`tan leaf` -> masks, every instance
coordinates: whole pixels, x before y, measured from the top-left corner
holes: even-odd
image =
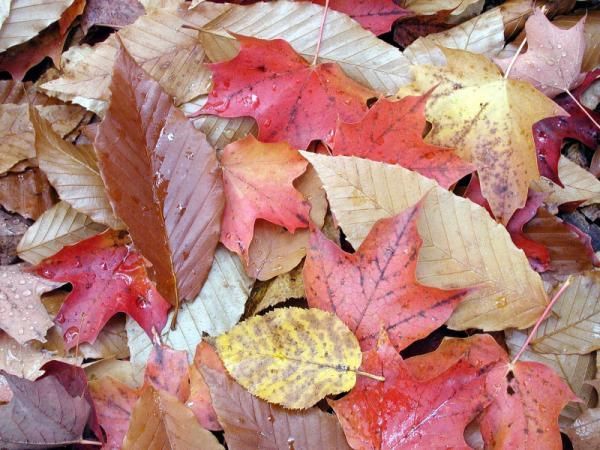
[[[303,156],[310,161],[322,180],[332,211],[350,243],[357,249],[377,220],[395,215],[414,205],[429,191],[423,206],[424,211],[419,217],[419,233],[423,240],[417,268],[417,278],[422,284],[443,289],[473,288],[455,311],[448,323],[454,329],[480,328],[486,330],[500,330],[510,327],[524,328],[531,325],[539,316],[548,302],[539,275],[532,270],[523,252],[514,246],[506,229],[495,222],[485,210],[472,202],[448,192],[431,180],[401,167],[352,157],[332,157],[301,152]]]
[[[577,0],[539,0],[535,1],[527,0],[508,0],[498,7],[502,14],[505,27],[505,36],[509,40],[518,34],[523,28],[528,17],[533,14],[534,8],[539,7],[544,7],[546,11],[546,15],[550,18],[558,14],[567,14],[572,10]]]
[[[316,49],[323,11],[321,6],[304,2],[282,2],[262,2],[250,6],[226,5],[219,16],[204,25],[199,38],[212,62],[230,59],[237,54],[238,46],[237,42],[229,32],[265,39],[281,38],[287,40],[295,50],[308,60],[312,60]],[[402,86],[410,81],[409,62],[396,48],[382,41],[344,14],[329,9],[327,14],[323,37],[319,54],[319,61],[337,63],[349,77],[377,91],[389,94],[394,93],[394,87]],[[194,10],[199,12],[215,8],[208,2],[197,6]]]
[[[172,331],[170,325],[174,312],[170,313],[168,322],[161,334],[161,338],[164,343],[174,349],[187,351],[190,363],[195,353],[196,347],[201,340],[204,333],[215,336],[227,331],[237,323],[244,311],[244,306],[252,288],[253,280],[246,275],[239,257],[220,245],[217,250],[207,279],[198,297],[192,301],[181,303],[177,317],[176,328]],[[140,326],[134,320],[128,320],[127,325],[128,342],[132,362],[138,367],[144,367],[152,349],[152,342]]]
[[[28,168],[22,172],[10,172],[0,176],[0,203],[7,211],[16,212],[27,218],[36,219],[45,211],[55,204],[58,200],[56,193],[53,189],[45,175],[38,167],[34,168]]]
[[[35,110],[30,110],[31,119],[35,132],[35,143],[40,167],[46,174],[62,200],[66,201],[77,210],[90,216],[91,219],[115,229],[123,228],[123,224],[114,214],[107,195],[98,167],[95,155],[91,147],[78,147],[64,140],[53,131],[48,121],[40,117]]]
[[[107,227],[94,222],[86,215],[77,211],[66,202],[61,201],[43,213],[33,225],[26,231],[17,248],[18,255],[22,259],[32,264],[37,264],[46,258],[55,254],[65,246],[70,245],[102,232]]]
[[[573,162],[564,156],[560,156],[558,170],[560,179],[564,186],[563,188],[544,178],[532,184],[533,189],[550,194],[544,201],[551,206],[557,206],[565,203],[574,202],[583,202],[581,206],[592,205],[590,204],[600,203],[600,181],[592,174],[577,164]]]
[[[247,316],[254,315],[270,307],[286,301],[292,298],[301,298],[305,297],[305,292],[302,274],[303,263],[289,271],[265,282],[260,282],[256,284],[248,303],[247,312]]]
[[[590,271],[573,277],[570,284],[554,307],[553,313],[538,329],[531,343],[535,351],[542,353],[567,354],[587,354],[600,348],[600,337],[597,331],[600,327],[600,301],[600,272]]]
[[[452,10],[451,15],[457,18],[464,17],[465,13],[469,13],[472,15],[477,15],[482,11],[484,2],[480,0],[406,0],[403,6],[419,15],[431,15],[443,10]]]
[[[409,59],[412,64],[427,64],[444,65],[447,60],[439,47],[444,47],[468,51],[489,56],[495,56],[501,51],[504,45],[504,27],[501,13],[498,8],[494,8],[446,31],[430,34],[425,37],[420,37],[406,48],[403,53]]]
[[[298,229],[292,234],[282,227],[265,221],[260,220],[255,223],[254,234],[248,253],[249,262],[245,272],[250,276],[262,280],[268,280],[278,275],[286,273],[298,265],[305,255],[310,233],[307,229]],[[311,205],[310,218],[319,229],[323,226],[325,214],[327,210],[327,200],[319,178],[313,169],[308,169],[294,184],[297,189]]]
[[[570,403],[563,411],[559,420],[562,426],[568,425],[587,408],[593,398],[593,390],[591,386],[586,384],[586,380],[594,379],[595,371],[595,359],[593,354],[583,355],[566,355],[544,354],[539,353],[527,348],[519,360],[526,361],[533,361],[545,364],[552,368],[569,386],[574,393],[584,402],[582,403]],[[516,354],[524,343],[527,336],[527,331],[505,331],[506,343],[512,357]]]
[[[21,216],[16,214],[11,214],[3,210],[0,210],[0,265],[8,265],[18,262],[17,249],[18,244],[27,230],[30,222]]]
[[[49,25],[59,20],[63,12],[72,4],[74,0],[60,0],[50,1],[28,0],[12,0],[8,17],[1,26],[0,31],[0,52],[18,44],[25,42],[32,38]]]
[[[564,432],[568,435],[574,450],[600,450],[600,406],[595,408],[586,409],[582,414],[578,416],[572,424],[564,428]],[[597,391],[600,386],[600,381],[596,378],[590,383]]]
[[[11,1],[13,0],[0,0],[0,29],[8,16],[10,11]]]
[[[165,392],[156,390],[150,386],[147,386],[133,409],[128,432],[123,441],[123,450],[136,449],[163,449],[182,450],[197,448],[200,444],[203,450],[224,450],[214,435],[200,426],[193,413],[173,396]]]
[[[129,352],[126,329],[125,328],[125,315],[117,315],[110,319],[106,325],[102,329],[97,338],[93,344],[86,343],[80,344],[78,350],[81,355],[87,359],[122,358],[129,358]]]
[[[118,36],[125,47],[138,64],[161,85],[165,92],[174,97],[177,104],[183,103],[208,92],[210,85],[209,80],[210,74],[204,64],[204,53],[196,38],[196,32],[183,26],[200,27],[211,18],[191,11],[168,9],[161,9],[139,17],[134,23],[119,30]],[[62,77],[42,84],[41,89],[53,96],[79,104],[100,115],[104,114],[110,94],[109,88],[111,80],[112,69],[118,53],[119,43],[116,36],[111,36],[105,41],[92,47],[85,44],[72,47],[62,55]]]
[[[113,358],[109,358],[89,363],[84,367],[87,377],[90,382],[108,377],[115,379],[133,389],[141,388],[144,373],[140,370],[136,370],[131,362]]]

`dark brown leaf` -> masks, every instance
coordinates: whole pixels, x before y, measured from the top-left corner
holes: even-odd
[[[58,197],[45,176],[42,171],[37,168],[29,168],[22,172],[16,173],[9,172],[0,178],[0,204],[9,211],[16,212],[27,218],[36,219],[46,210],[59,201]]]

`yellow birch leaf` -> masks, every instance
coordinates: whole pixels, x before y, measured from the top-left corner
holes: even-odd
[[[234,379],[254,395],[267,401],[293,409],[303,409],[312,406],[327,395],[349,391],[356,383],[356,373],[361,362],[362,357],[357,339],[341,320],[331,313],[316,309],[280,308],[262,316],[254,316],[237,325],[228,332],[216,338],[216,348],[225,366]]]
[[[480,176],[482,191],[496,218],[506,224],[516,209],[524,207],[530,182],[540,179],[531,125],[543,118],[566,114],[561,108],[528,83],[503,78],[498,68],[486,57],[459,50],[443,49],[448,65],[443,67],[428,65],[414,66],[415,83],[400,89],[398,96],[402,97],[409,94],[422,94],[435,87],[426,107],[426,117],[434,125],[427,138],[430,143],[454,148],[460,157],[475,164]]]

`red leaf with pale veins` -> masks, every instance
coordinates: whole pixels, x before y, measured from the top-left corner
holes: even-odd
[[[68,295],[55,320],[64,331],[65,346],[68,350],[79,343],[88,342],[93,343],[100,331],[111,317],[119,312],[127,313],[152,337],[152,328],[162,330],[166,322],[166,316],[169,305],[160,295],[153,284],[148,279],[143,258],[135,251],[125,246],[116,231],[109,230],[103,233],[63,249],[33,268],[36,273],[44,278],[56,281],[70,282],[73,286],[72,292]]]
[[[398,20],[394,27],[394,42],[403,47],[407,47],[417,39],[434,33],[442,32],[454,26],[455,25],[447,23],[450,16],[454,9],[440,10],[433,14],[425,15],[415,15],[403,17]]]
[[[347,77],[337,65],[330,63],[313,66],[308,63],[284,40],[266,40],[236,35],[242,47],[239,53],[233,60],[209,65],[213,72],[213,88],[204,107],[194,115],[213,114],[223,117],[234,117],[249,116],[255,118],[259,127],[258,139],[264,142],[275,142],[286,141],[294,147],[304,149],[314,140],[330,141],[333,137],[338,117],[345,122],[359,121],[367,110],[366,100],[377,95]]]
[[[114,210],[127,226],[136,247],[152,264],[159,292],[172,304],[177,305],[180,299],[192,299],[198,294],[208,274],[219,236],[223,205],[222,178],[214,150],[208,143],[204,134],[195,128],[173,104],[171,99],[151,77],[138,66],[126,50],[121,48],[115,62],[111,86],[112,97],[104,119],[99,126],[95,142],[101,174]]]
[[[186,406],[192,410],[201,425],[205,428],[212,431],[218,431],[223,429],[218,420],[217,414],[213,406],[209,387],[205,381],[201,372],[201,367],[206,368],[218,373],[227,374],[226,370],[214,348],[204,341],[197,346],[193,364],[190,367],[190,395],[186,402]]]
[[[486,391],[493,400],[484,413],[481,422],[481,430],[487,448],[498,449],[523,448],[532,449],[559,450],[563,448],[559,429],[558,416],[565,405],[570,401],[576,401],[577,398],[563,380],[548,367],[542,364],[533,362],[518,362],[511,367],[505,364],[497,366],[486,375]]]
[[[329,0],[329,8],[346,14],[361,24],[362,27],[369,30],[375,34],[380,35],[390,31],[392,24],[398,19],[415,15],[412,11],[402,8],[392,0]],[[325,0],[312,0],[312,3],[325,5]]]
[[[408,96],[396,102],[381,99],[376,102],[359,123],[338,123],[332,148],[334,155],[354,156],[392,164],[397,164],[433,179],[446,188],[455,183],[461,178],[475,170],[474,166],[458,157],[451,149],[424,143],[423,132],[426,126],[424,110],[429,95],[420,96]]]
[[[264,219],[274,224],[283,226],[293,233],[298,228],[307,227],[310,207],[293,185],[293,181],[305,172],[308,162],[300,156],[299,152],[285,143],[276,143],[270,144],[257,141],[253,136],[249,136],[226,146],[221,156],[226,203],[221,233],[221,241],[228,249],[241,255],[247,261],[249,248],[253,235],[255,219]]]
[[[149,357],[144,374],[144,380],[145,384],[152,385],[155,389],[164,391],[176,397],[183,402],[188,398],[190,389],[189,384],[188,359],[187,352],[175,350],[163,345],[154,345],[152,352]]]
[[[489,402],[485,392],[485,375],[491,366],[473,365],[462,359],[451,365],[448,369],[425,381],[412,377],[410,366],[400,356],[385,335],[375,348],[363,354],[362,371],[385,377],[383,382],[359,376],[355,388],[341,400],[328,401],[339,418],[350,445],[355,450],[438,448],[469,449],[462,435],[466,427],[485,407]]]
[[[303,273],[307,299],[310,306],[333,312],[355,333],[363,351],[375,346],[381,327],[385,329],[396,349],[402,350],[413,342],[427,335],[446,321],[465,294],[466,290],[444,290],[423,286],[417,283],[415,273],[417,261],[417,254],[422,242],[417,230],[416,217],[419,207],[413,207],[396,216],[378,221],[354,255],[344,252],[333,242],[327,239],[320,230],[313,229]]]

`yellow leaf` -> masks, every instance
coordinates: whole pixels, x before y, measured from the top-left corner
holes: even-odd
[[[132,412],[128,431],[123,441],[123,450],[169,449],[174,450],[187,450],[197,448],[204,450],[224,450],[215,437],[211,432],[202,428],[191,410],[173,396],[165,392],[156,390],[150,386],[146,386],[141,396],[136,403]]]
[[[310,407],[327,395],[349,391],[356,383],[356,373],[362,357],[356,336],[333,314],[316,309],[280,308],[262,316],[255,316],[237,325],[227,333],[216,338],[216,348],[227,370],[238,382],[254,395],[272,403],[276,403],[292,409],[302,409]]]
[[[426,107],[426,117],[434,125],[427,138],[431,143],[454,148],[459,156],[476,164],[480,176],[482,190],[496,218],[504,223],[508,222],[514,211],[524,206],[531,181],[539,179],[535,147],[531,129],[534,123],[546,117],[566,114],[561,108],[528,83],[503,78],[498,68],[484,56],[458,50],[445,49],[444,54],[449,64],[443,67],[428,65],[414,66],[415,83],[399,90],[400,97],[410,94],[421,94],[435,87]]]
[[[272,306],[293,298],[301,298],[305,297],[305,292],[302,274],[303,263],[288,272],[280,275],[268,281],[256,283],[246,309],[248,315],[254,315]]]
[[[323,182],[332,211],[350,243],[357,249],[377,220],[395,215],[414,205],[428,192],[418,222],[419,233],[423,240],[417,267],[417,278],[422,284],[442,289],[473,288],[454,312],[448,323],[451,328],[458,329],[477,328],[487,330],[502,330],[508,327],[522,328],[530,326],[539,316],[545,307],[547,300],[540,277],[530,266],[523,252],[515,246],[505,228],[491,219],[487,211],[470,201],[448,192],[428,178],[399,166],[344,156],[333,157],[302,152],[303,157],[309,160]]]

